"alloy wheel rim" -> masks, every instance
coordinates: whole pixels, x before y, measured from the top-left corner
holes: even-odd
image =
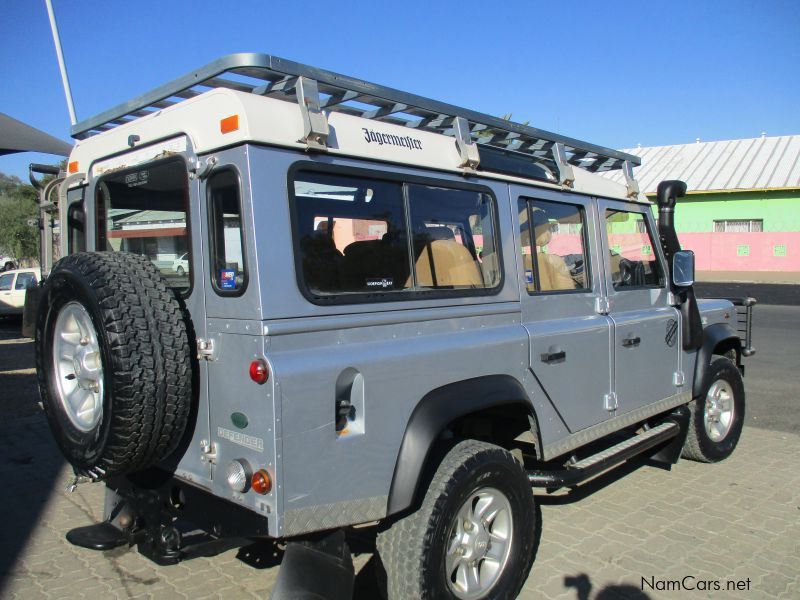
[[[481,488],[472,493],[459,509],[449,532],[445,558],[446,581],[451,592],[460,600],[472,600],[485,597],[499,579],[508,563],[512,543],[513,525],[513,517],[510,502],[504,493],[494,488]]]
[[[81,303],[73,301],[66,304],[59,313],[54,328],[53,359],[56,389],[60,403],[72,425],[82,432],[88,432],[95,428],[102,417],[104,384],[102,358],[97,333],[93,325],[89,314]]]
[[[723,380],[717,380],[710,387],[705,400],[704,423],[707,434],[712,441],[719,442],[726,438],[732,428],[735,415],[734,396],[732,388],[728,382]]]

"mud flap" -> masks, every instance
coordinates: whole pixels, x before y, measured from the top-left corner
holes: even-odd
[[[279,571],[277,582],[269,599],[273,600],[351,600],[354,586],[354,570],[351,554],[342,529],[321,537],[288,542]]]

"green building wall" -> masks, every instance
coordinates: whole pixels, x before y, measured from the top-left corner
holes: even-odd
[[[749,191],[725,193],[690,194],[679,200],[675,213],[676,231],[690,233],[714,232],[714,220],[725,220],[762,219],[764,232],[800,232],[800,190],[782,190],[778,191]],[[648,197],[655,202],[655,196]],[[657,217],[657,208],[653,212]]]

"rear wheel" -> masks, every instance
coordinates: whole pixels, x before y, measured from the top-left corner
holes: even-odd
[[[690,404],[691,417],[688,435],[682,453],[683,457],[702,462],[717,462],[731,455],[738,443],[743,426],[745,411],[745,398],[743,382],[736,366],[729,359],[720,357],[714,360],[710,366],[707,376],[707,384],[701,396]]]
[[[182,309],[173,292],[167,288],[159,272],[147,259],[126,253],[76,253],[59,261],[53,268],[47,280],[37,318],[36,337],[36,355],[40,392],[50,426],[58,445],[77,473],[96,479],[143,470],[157,463],[173,452],[180,441],[188,419],[191,397],[190,347]]]
[[[437,469],[420,508],[415,512],[398,521],[378,536],[377,547],[386,575],[387,594],[390,600],[407,598],[472,600],[480,598],[504,599],[516,597],[529,573],[535,554],[539,520],[531,488],[525,473],[509,452],[497,446],[468,439],[456,445],[444,458]]]

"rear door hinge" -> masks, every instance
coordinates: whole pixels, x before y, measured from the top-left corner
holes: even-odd
[[[216,464],[217,458],[217,448],[215,443],[204,439],[200,442],[201,452],[201,462],[205,462],[211,464]]]
[[[618,398],[616,392],[610,392],[604,395],[604,409],[610,412],[617,410],[618,406]]]
[[[685,374],[681,371],[676,371],[673,375],[673,383],[675,387],[682,387],[685,383]]]
[[[213,361],[217,360],[219,353],[219,341],[211,338],[206,339],[202,338],[197,338],[197,358],[200,360]]]

